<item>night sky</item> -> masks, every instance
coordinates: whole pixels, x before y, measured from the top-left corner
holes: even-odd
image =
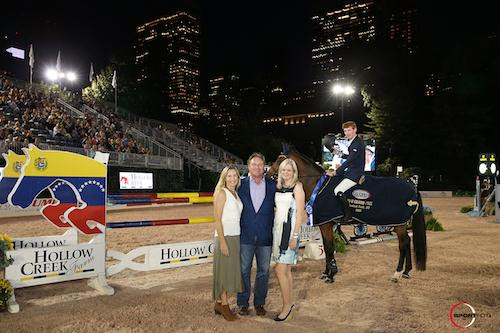
[[[43,70],[46,66],[55,64],[57,51],[61,50],[63,68],[75,70],[82,77],[88,77],[90,62],[94,62],[95,71],[99,72],[113,55],[133,57],[134,28],[147,20],[171,13],[180,5],[185,6],[201,18],[202,32],[202,80],[218,74],[237,73],[249,82],[257,82],[274,65],[278,65],[282,70],[285,82],[290,88],[305,88],[311,81],[310,75],[311,55],[311,16],[314,9],[332,5],[336,1],[164,1],[122,2],[113,5],[106,1],[51,2],[31,1],[10,3],[8,9],[3,11],[0,27],[3,45],[12,44],[27,48],[30,42],[35,46],[36,70]],[[424,23],[421,28],[430,51],[445,49],[457,42],[466,42],[469,37],[481,29],[494,29],[493,11],[485,7],[458,7],[454,2],[440,2],[436,5],[429,1],[419,2]]]
[[[301,86],[305,82],[309,82],[310,50],[310,9],[307,1],[263,3],[249,2],[245,5],[237,1],[204,1],[201,5],[195,1],[182,1],[182,6],[187,6],[196,16],[201,17],[202,33],[202,64],[203,76],[208,77],[219,74],[238,73],[251,81],[258,79],[257,73],[264,73],[276,63],[283,69],[286,81],[293,85]],[[126,2],[121,3],[118,8],[104,1],[60,2],[50,5],[46,2],[29,1],[18,6],[11,5],[9,16],[4,16],[0,22],[2,42],[28,48],[30,43],[34,44],[36,64],[37,69],[55,64],[58,50],[61,50],[63,68],[69,67],[84,77],[88,76],[90,61],[94,62],[94,66],[96,73],[107,64],[110,57],[117,55],[133,56],[133,44],[135,27],[147,20],[171,13],[176,8],[175,1],[169,1],[172,5],[161,4],[157,1],[143,1],[139,7],[136,3]]]

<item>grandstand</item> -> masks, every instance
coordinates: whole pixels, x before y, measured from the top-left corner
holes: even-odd
[[[114,172],[136,168],[143,170],[152,170],[156,178],[177,172],[183,172],[186,165],[195,167],[201,171],[218,172],[229,163],[236,164],[241,171],[245,171],[245,165],[241,159],[210,142],[191,133],[180,130],[176,125],[136,116],[121,109],[117,115],[113,107],[104,103],[87,105],[80,101],[64,101],[57,92],[48,92],[38,85],[28,86],[24,83],[0,74],[0,152],[5,152],[10,149],[20,154],[21,148],[33,143],[43,149],[51,149],[71,151],[92,157],[97,151],[110,153],[109,168],[117,168]],[[181,177],[177,173],[166,182],[162,180],[162,190],[183,189],[177,183]],[[117,190],[110,182],[110,191]]]

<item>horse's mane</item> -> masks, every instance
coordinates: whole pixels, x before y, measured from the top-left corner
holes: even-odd
[[[313,169],[317,171],[319,174],[323,174],[325,172],[323,168],[318,165],[317,165],[315,161],[309,157],[295,150],[294,149],[291,153],[291,154],[295,154],[312,166],[313,166]]]

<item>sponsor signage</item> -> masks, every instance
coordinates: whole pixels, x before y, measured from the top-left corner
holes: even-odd
[[[17,250],[27,248],[34,248],[51,247],[69,245],[77,245],[78,241],[76,230],[70,228],[65,234],[61,235],[54,236],[32,237],[17,238],[13,239],[14,246],[14,250]]]
[[[92,277],[104,272],[104,263],[105,243],[97,244],[83,244],[38,248],[24,248],[6,252],[14,259],[14,263],[5,269],[5,276],[12,284],[14,288],[26,287],[31,286]],[[46,241],[47,243],[56,241]]]
[[[207,241],[203,241],[160,245],[150,247],[147,254],[145,261],[146,266],[151,270],[156,269],[175,267],[212,262],[215,248],[215,243],[212,239]]]
[[[123,172],[119,172],[119,177],[120,189],[153,189],[153,173]]]
[[[309,241],[313,240],[317,238],[319,239],[321,238],[321,234],[318,235],[319,228],[316,226],[301,225],[301,230],[299,234],[299,239],[301,242],[304,241]]]

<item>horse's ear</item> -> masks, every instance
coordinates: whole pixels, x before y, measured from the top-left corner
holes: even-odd
[[[283,154],[288,155],[290,152],[290,148],[288,144],[284,142],[282,144],[283,150]]]

